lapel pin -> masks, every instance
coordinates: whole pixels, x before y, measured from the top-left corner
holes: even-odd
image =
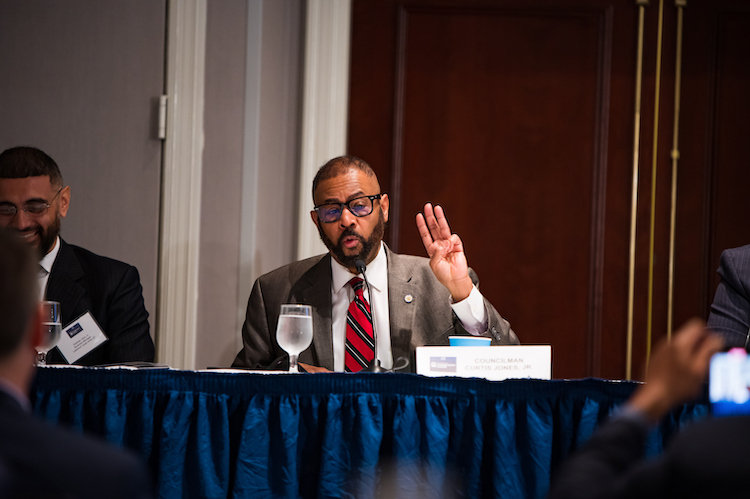
[[[404,301],[407,303],[411,303],[413,300],[413,296],[410,294],[408,294],[404,296]]]

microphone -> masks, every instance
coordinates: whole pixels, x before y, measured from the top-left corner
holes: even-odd
[[[367,287],[370,302],[373,331],[374,353],[374,357],[371,363],[365,370],[371,372],[387,372],[387,370],[381,367],[378,355],[378,343],[377,330],[375,324],[373,296],[369,282],[366,276],[366,263],[361,259],[357,259],[355,262],[355,267],[358,272],[362,274],[364,280]]]

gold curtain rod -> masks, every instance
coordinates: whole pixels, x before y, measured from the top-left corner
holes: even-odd
[[[675,68],[674,109],[673,134],[672,151],[671,150],[672,167],[670,221],[669,273],[668,282],[667,325],[667,338],[671,340],[673,325],[674,268],[676,220],[677,184],[678,174],[678,165],[680,154],[678,146],[681,91],[681,71],[683,24],[683,9],[686,5],[686,0],[676,0],[675,5],[677,9],[676,59]]]
[[[663,0],[659,0],[659,6],[655,86],[654,117],[654,125],[652,149],[652,174],[651,193],[650,220],[649,267],[646,336],[646,366],[650,359],[652,338],[653,320],[653,289],[654,269],[655,235],[656,192],[658,157],[659,114],[660,102],[660,94],[663,35]]]
[[[636,221],[637,213],[638,178],[640,131],[641,103],[642,81],[643,49],[645,7],[649,0],[636,0],[639,10],[636,70],[636,81],[634,126],[633,164],[631,198],[631,223],[629,253],[629,267],[628,300],[626,367],[626,379],[632,379],[633,312],[634,302],[635,258]]]

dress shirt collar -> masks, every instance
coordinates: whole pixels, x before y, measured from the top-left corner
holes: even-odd
[[[40,262],[40,266],[46,270],[48,274],[50,273],[53,265],[56,259],[60,249],[61,245],[60,241],[60,237],[58,236],[55,241],[53,249],[42,258]]]
[[[371,287],[378,291],[382,291],[387,288],[387,260],[385,246],[381,240],[378,253],[374,260],[367,265],[367,277]],[[345,267],[331,257],[333,293],[337,293],[342,288],[355,276]]]

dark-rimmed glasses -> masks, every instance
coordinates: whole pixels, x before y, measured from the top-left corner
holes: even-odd
[[[341,217],[345,206],[355,217],[364,217],[372,213],[374,200],[380,200],[382,194],[375,195],[363,196],[352,199],[344,203],[326,203],[314,207],[319,219],[324,223],[332,223],[338,221]]]
[[[37,201],[24,204],[21,209],[28,215],[33,216],[40,216],[46,213],[51,205],[63,189],[62,187],[49,203],[41,202]],[[5,218],[12,218],[17,214],[18,209],[15,205],[8,203],[0,204],[0,217]]]

